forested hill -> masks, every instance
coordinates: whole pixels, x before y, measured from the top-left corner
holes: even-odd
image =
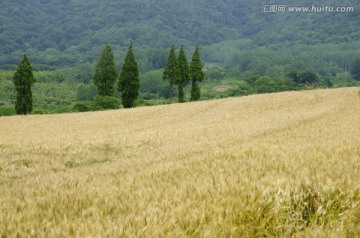
[[[110,44],[122,49],[131,41],[139,48],[143,49],[156,48],[166,48],[173,44],[179,44],[192,45],[196,43],[203,45],[210,45],[227,40],[246,39],[250,40],[252,45],[258,47],[276,44],[297,45],[308,45],[334,43],[354,42],[360,40],[360,32],[357,28],[360,24],[360,2],[355,0],[340,1],[330,0],[315,1],[303,0],[299,1],[289,0],[285,1],[269,0],[258,1],[246,0],[100,0],[0,0],[0,67],[18,64],[19,60],[24,52],[28,53],[35,64],[55,66],[70,66],[86,62],[94,62],[104,44]],[[287,11],[283,13],[273,13],[263,12],[264,6],[285,4],[289,6],[349,6],[354,7],[353,13],[292,13]]]

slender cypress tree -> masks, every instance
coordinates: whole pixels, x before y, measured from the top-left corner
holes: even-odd
[[[181,102],[185,102],[184,95],[184,88],[189,80],[189,67],[183,45],[182,44],[179,53],[179,60],[178,58],[180,74],[178,85],[178,101]]]
[[[194,53],[192,57],[192,61],[190,65],[190,77],[192,81],[191,98],[190,100],[192,101],[196,101],[200,99],[200,89],[198,85],[198,82],[200,82],[204,79],[205,75],[202,69],[203,65],[201,60],[199,47],[197,44]]]
[[[32,92],[31,87],[36,81],[34,77],[31,65],[29,60],[25,54],[18,67],[14,75],[13,81],[17,93],[16,96],[15,108],[16,114],[25,115],[31,113],[33,106]]]
[[[178,84],[178,83],[180,80],[180,72],[179,65],[175,52],[175,48],[174,44],[171,48],[168,58],[163,74],[163,79],[168,81],[170,84],[170,90],[171,94],[170,98],[172,99],[172,89],[174,84]]]
[[[360,81],[360,56],[358,56],[353,59],[352,60],[350,64],[350,71],[354,80],[356,80]]]
[[[140,80],[138,66],[137,62],[134,55],[133,50],[132,43],[131,43],[128,49],[128,50],[122,69],[120,76],[118,87],[119,91],[121,92],[122,102],[123,106],[126,108],[131,108],[135,106],[135,101],[137,100],[139,93],[140,84]]]
[[[103,96],[114,96],[115,90],[114,85],[116,81],[117,77],[117,73],[115,69],[115,65],[113,52],[111,46],[107,45],[106,45],[103,50],[100,58],[97,64],[96,65],[95,73],[93,77],[93,80],[96,86],[98,91],[98,95]]]

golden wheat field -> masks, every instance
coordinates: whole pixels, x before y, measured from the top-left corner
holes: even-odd
[[[278,93],[191,103],[109,111],[71,114],[0,117],[0,237],[360,237],[360,102],[359,87],[339,89]]]

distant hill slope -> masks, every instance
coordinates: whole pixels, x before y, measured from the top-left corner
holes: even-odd
[[[356,10],[352,13],[263,13],[262,8],[266,5],[274,4],[278,5],[283,2],[269,1],[256,2],[249,0],[220,0],[216,1],[208,0],[164,0],[160,1],[152,0],[104,0],[100,1],[90,0],[2,0],[0,4],[0,65],[18,63],[20,55],[25,51],[29,52],[36,63],[56,66],[71,65],[95,60],[101,47],[107,43],[121,47],[125,47],[131,40],[136,45],[143,48],[155,48],[168,47],[174,43],[211,45],[225,40],[240,39],[249,39],[259,46],[277,43],[296,44],[311,44],[334,43],[358,41],[360,37],[358,29],[360,22],[359,2],[354,0],[338,2],[334,0],[330,1],[286,1],[287,6],[353,6]]]

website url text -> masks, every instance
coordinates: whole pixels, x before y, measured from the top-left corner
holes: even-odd
[[[265,13],[286,13],[284,12],[299,13],[351,13],[355,11],[355,8],[350,6],[335,7],[333,6],[306,6],[308,7],[300,6],[296,6],[276,5],[263,5],[262,8],[262,12]]]

